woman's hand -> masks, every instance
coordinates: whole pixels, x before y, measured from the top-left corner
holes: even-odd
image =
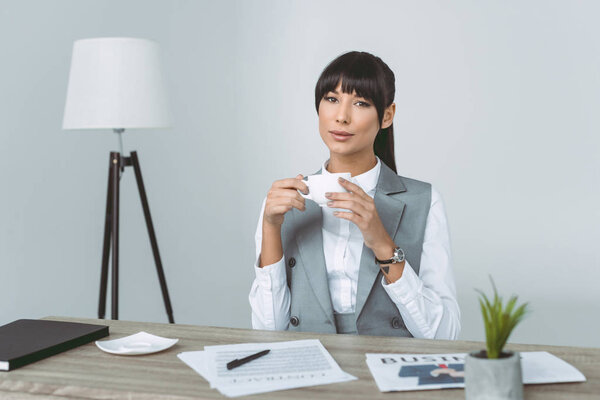
[[[263,219],[264,223],[276,227],[280,227],[284,220],[284,214],[294,208],[304,212],[305,208],[305,199],[296,190],[301,190],[304,194],[308,194],[308,188],[303,180],[303,176],[300,174],[294,178],[290,178],[274,181],[267,195]]]
[[[352,211],[348,212],[335,211],[334,215],[340,218],[346,219],[354,223],[360,230],[363,236],[365,245],[370,248],[378,259],[387,259],[393,257],[393,251],[396,246],[383,225],[376,209],[373,199],[367,194],[357,185],[339,177],[340,184],[349,192],[326,193],[326,197],[332,201],[328,201],[328,206],[334,208],[342,208]]]

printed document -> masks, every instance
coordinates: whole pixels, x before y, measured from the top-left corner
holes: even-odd
[[[366,353],[366,362],[381,392],[437,389],[450,388],[464,388],[464,365],[465,353],[443,354],[384,354]],[[585,376],[574,367],[561,359],[545,351],[539,352],[520,352],[523,384],[559,383],[564,382],[581,382],[586,380]]]
[[[206,346],[204,351],[186,352],[178,354],[179,358],[207,380],[211,386],[227,396],[232,397],[302,387],[349,381],[357,378],[344,372],[335,361],[318,339],[282,342],[266,343],[250,343],[230,345]],[[226,369],[226,364],[235,359],[240,359],[263,350],[271,350],[268,354],[231,370]]]

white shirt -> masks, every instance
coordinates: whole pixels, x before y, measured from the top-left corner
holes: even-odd
[[[444,207],[440,194],[432,187],[431,204],[426,224],[420,268],[418,277],[406,260],[402,277],[388,285],[382,277],[381,284],[400,312],[408,330],[416,338],[456,339],[460,331],[460,312],[457,301],[451,261],[449,232]],[[364,242],[362,234],[356,225],[350,221],[333,216],[333,210],[323,206],[323,246],[332,305],[336,313],[353,313],[355,308],[360,260]],[[255,236],[256,256],[254,269],[256,276],[249,294],[249,299],[252,310],[252,324],[254,329],[285,330],[289,325],[291,296],[286,282],[285,255],[278,262],[259,268],[262,239],[262,221],[266,199],[262,206]],[[352,178],[369,196],[374,197],[380,170],[380,161],[377,157],[377,164],[372,169]],[[327,175],[327,160],[322,166],[322,173]]]

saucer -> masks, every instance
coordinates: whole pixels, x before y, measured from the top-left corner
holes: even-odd
[[[178,342],[179,339],[171,339],[153,335],[142,331],[132,335],[117,339],[104,341],[96,341],[95,343],[97,347],[104,351],[112,354],[125,355],[138,355],[156,353],[168,349]]]

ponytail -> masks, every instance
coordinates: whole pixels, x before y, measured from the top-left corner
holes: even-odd
[[[397,174],[395,159],[394,149],[393,124],[388,127],[379,131],[375,139],[373,148],[376,156],[391,169]]]

